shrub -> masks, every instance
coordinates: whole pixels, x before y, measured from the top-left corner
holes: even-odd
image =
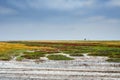
[[[17,61],[21,61],[25,58],[20,56],[16,58]]]
[[[83,54],[79,53],[71,53],[70,56],[83,56]]]
[[[70,58],[63,55],[50,55],[46,57],[49,58],[51,60],[73,60],[73,58]]]
[[[12,58],[11,57],[7,56],[2,56],[1,55],[0,60],[7,61],[8,61]]]
[[[44,53],[40,52],[25,52],[23,56],[21,56],[27,59],[39,59],[40,57],[44,57],[46,55]]]
[[[111,58],[106,61],[110,62],[120,62],[120,58]]]

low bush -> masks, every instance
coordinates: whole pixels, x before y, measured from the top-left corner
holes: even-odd
[[[83,56],[83,54],[79,53],[71,53],[70,56]]]
[[[23,56],[21,56],[27,59],[39,59],[40,57],[44,57],[46,55],[42,52],[25,52]]]
[[[20,56],[16,58],[17,61],[21,61],[25,58],[24,57]]]
[[[73,58],[70,58],[63,55],[51,55],[47,56],[48,59],[53,60],[73,60]]]
[[[1,55],[0,60],[7,61],[8,61],[12,58],[11,57],[7,56],[2,56]]]
[[[120,62],[120,58],[111,58],[106,61],[110,62]]]

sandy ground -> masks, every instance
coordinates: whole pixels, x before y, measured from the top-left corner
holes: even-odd
[[[42,59],[45,61],[41,62],[34,62],[34,60],[25,60],[20,62],[18,61],[13,60],[9,61],[0,61],[0,80],[120,80],[120,63],[106,62],[107,57],[95,57],[89,56],[86,54],[85,53],[83,57],[71,57],[76,59],[74,60],[67,61],[61,60],[63,61],[48,60],[48,59],[44,57]],[[58,53],[63,55],[70,56],[62,53]]]

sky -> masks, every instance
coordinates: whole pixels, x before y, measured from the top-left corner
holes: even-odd
[[[0,41],[9,40],[82,40],[85,38],[88,40],[120,40],[120,0],[0,0]]]

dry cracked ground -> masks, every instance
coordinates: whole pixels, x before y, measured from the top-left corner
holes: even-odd
[[[37,62],[37,63],[31,60],[27,61],[20,61],[22,62],[11,60],[13,61],[0,61],[0,80],[120,80],[120,63],[106,62],[107,57],[97,57],[87,56],[85,53],[83,57],[72,57],[76,59],[75,60],[71,60],[67,61],[61,60],[60,61],[50,60],[45,59],[45,61],[41,62]],[[70,55],[65,55],[68,56]]]

